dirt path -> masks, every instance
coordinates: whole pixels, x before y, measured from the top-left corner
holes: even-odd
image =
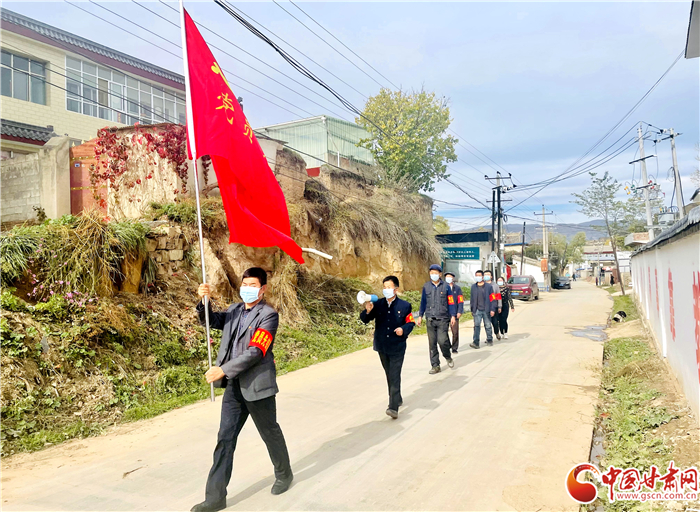
[[[271,496],[272,467],[263,444],[251,422],[241,433],[228,500],[230,510],[578,510],[564,491],[564,478],[573,464],[588,460],[603,347],[600,341],[568,334],[572,329],[605,324],[612,303],[607,293],[580,281],[572,289],[543,294],[540,302],[518,303],[510,319],[511,339],[477,351],[467,348],[472,333],[468,323],[461,336],[464,348],[456,358],[456,368],[430,377],[426,337],[411,338],[403,372],[404,405],[396,422],[386,417],[386,382],[377,357],[371,348],[280,377],[279,420],[287,439],[296,476],[294,485],[285,495]],[[201,500],[218,426],[219,403],[201,402],[147,421],[123,426],[102,437],[70,442],[38,453],[17,455],[2,463],[2,510],[186,510]]]

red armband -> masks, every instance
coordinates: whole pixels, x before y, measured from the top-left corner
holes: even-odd
[[[405,320],[405,323],[415,323],[414,317],[412,312],[408,314]]]
[[[254,333],[249,345],[258,348],[263,352],[263,358],[266,354],[272,342],[273,338],[271,334],[267,331],[259,327]]]
[[[501,294],[499,293],[493,293],[491,294],[490,295],[490,301],[494,301],[501,300]]]
[[[458,298],[458,303],[463,303],[464,301],[463,295],[459,295]]]
[[[450,294],[449,296],[448,294],[448,304],[450,305],[454,305],[454,296]]]

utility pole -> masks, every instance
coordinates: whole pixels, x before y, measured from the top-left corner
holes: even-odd
[[[682,134],[676,133],[673,128],[669,129],[662,129],[659,133],[669,133],[669,136],[659,140],[670,139],[671,143],[672,161],[673,165],[675,188],[676,202],[680,216],[684,216],[684,199],[683,197],[681,180],[678,166],[675,142],[675,138]]]
[[[501,205],[501,194],[500,177],[498,181],[499,182],[497,190],[497,201],[498,223],[498,254],[500,261],[498,277],[503,276],[505,267],[504,254],[504,247],[503,224],[503,211]]]
[[[520,274],[523,275],[524,261],[525,240],[526,224],[527,223],[523,222],[523,228],[521,240],[521,261]]]
[[[675,139],[679,134],[675,133],[674,128],[669,129],[670,135],[672,155],[672,159],[674,172],[674,178],[676,190],[676,201],[680,216],[684,217],[684,200],[682,190],[681,179],[678,166],[676,152]]]
[[[495,252],[494,251],[495,237],[495,222],[496,214],[495,216],[496,200],[496,192],[494,188],[492,191],[492,214],[491,218],[492,222],[492,228],[491,235],[492,233],[491,248],[491,253]],[[492,261],[491,266],[492,275],[496,276],[495,275],[494,268],[495,265]]]
[[[640,162],[643,186],[644,186],[644,195],[647,225],[649,232],[649,241],[653,240],[654,236],[653,222],[649,195],[648,180],[645,157],[641,122],[638,131],[640,158]]]
[[[542,218],[543,240],[543,260],[546,261],[546,270],[543,270],[546,291],[550,291],[551,283],[551,274],[549,270],[549,258],[548,243],[546,227],[546,215],[553,215],[555,212],[546,212],[544,204],[542,206]],[[538,212],[534,212],[534,215],[538,215]]]
[[[503,225],[503,216],[502,202],[509,201],[501,199],[501,194],[518,186],[514,184],[510,172],[508,177],[503,179],[510,179],[512,187],[503,186],[502,181],[501,173],[497,170],[496,177],[492,178],[485,175],[486,181],[495,181],[496,185],[492,190],[492,235],[494,235],[492,241],[492,252],[494,252],[494,243],[498,243],[497,248],[500,263],[497,274],[495,264],[492,264],[492,272],[496,278],[504,275],[505,265]],[[498,233],[496,242],[495,227]]]

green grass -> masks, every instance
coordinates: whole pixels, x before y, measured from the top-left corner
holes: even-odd
[[[663,394],[655,387],[655,372],[659,367],[658,356],[643,336],[610,339],[604,345],[604,362],[601,381],[600,402],[598,408],[599,425],[604,435],[603,447],[605,451],[601,466],[603,471],[612,465],[624,468],[633,467],[645,472],[654,464],[661,469],[666,467],[671,457],[672,447],[654,433],[655,429],[675,418],[665,408],[654,404],[654,399]],[[606,510],[615,511],[650,510],[650,505],[637,502],[623,502],[607,503],[606,488],[600,486],[599,498]],[[630,297],[615,297],[615,311],[622,309],[628,313],[628,320],[638,318],[638,314]]]
[[[639,314],[632,298],[629,294],[624,296],[617,296],[613,297],[614,302],[613,307],[613,314],[621,310],[627,314],[626,321],[634,320],[639,318]]]

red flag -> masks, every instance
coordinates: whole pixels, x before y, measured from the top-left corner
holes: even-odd
[[[193,130],[197,155],[211,155],[223,202],[230,234],[229,243],[235,242],[254,247],[264,247],[277,246],[300,263],[304,262],[301,249],[291,238],[289,217],[284,195],[248,122],[222,71],[189,14],[184,11],[191,105],[193,121],[186,129]]]

